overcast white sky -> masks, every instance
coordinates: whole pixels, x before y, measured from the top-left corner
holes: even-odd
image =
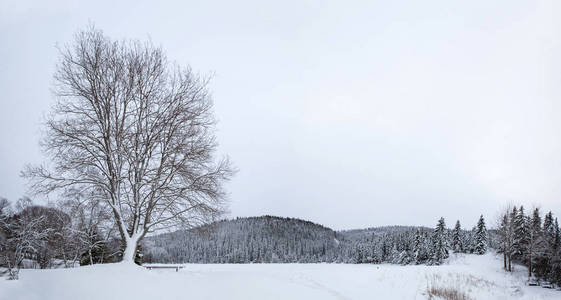
[[[15,200],[26,193],[25,183],[18,175],[24,164],[42,162],[38,144],[41,117],[48,111],[53,99],[49,90],[57,57],[55,45],[70,42],[74,32],[92,22],[112,38],[151,39],[165,48],[170,59],[204,73],[216,73],[212,85],[219,132],[220,151],[229,155],[240,171],[228,185],[231,201],[231,217],[269,214],[304,218],[337,229],[396,224],[433,226],[440,215],[445,217],[450,227],[458,218],[467,226],[473,226],[480,213],[492,219],[505,203],[536,205],[561,215],[561,3],[557,1],[276,1],[128,1],[0,1],[0,196]]]

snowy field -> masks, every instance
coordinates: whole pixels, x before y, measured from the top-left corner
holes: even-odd
[[[178,272],[174,270],[146,270],[140,267],[117,264],[100,265],[70,269],[38,270],[21,270],[19,281],[0,280],[0,299],[51,299],[55,300],[70,299],[133,299],[137,300],[174,299],[427,299],[427,286],[454,287],[475,299],[561,299],[561,291],[524,286],[525,272],[524,267],[517,266],[514,274],[505,274],[501,269],[501,258],[491,254],[481,256],[463,255],[451,258],[444,266],[421,266],[326,264],[256,264],[234,265],[187,265]]]

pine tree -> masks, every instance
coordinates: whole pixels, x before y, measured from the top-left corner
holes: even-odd
[[[554,226],[555,230],[555,239],[554,237],[555,248],[557,249],[561,248],[561,229],[559,226],[558,220],[559,219],[555,218]]]
[[[541,245],[538,246],[535,268],[538,278],[542,279],[546,279],[550,276],[552,268],[552,262],[554,254],[555,234],[554,221],[552,213],[548,212],[544,218],[541,240]]]
[[[535,208],[532,216],[527,223],[528,239],[527,256],[526,260],[528,268],[528,277],[531,278],[532,274],[536,273],[536,265],[539,264],[539,258],[543,249],[543,243],[541,222],[541,218],[539,214],[539,209]]]
[[[394,264],[400,264],[400,253],[398,250],[396,245],[394,244],[391,250],[390,255],[389,261]]]
[[[462,234],[461,229],[460,221],[458,219],[457,221],[452,234],[452,248],[455,253],[459,253],[463,252]]]
[[[433,236],[432,259],[432,263],[437,265],[442,263],[443,260],[449,257],[448,247],[449,249],[446,233],[445,223],[444,218],[440,218],[434,231]]]
[[[413,260],[415,264],[419,264],[423,262],[423,259],[421,255],[422,248],[422,238],[421,233],[419,229],[417,229],[415,235],[413,243],[413,250],[412,248],[413,254]]]
[[[527,247],[528,241],[528,235],[526,217],[524,213],[524,207],[520,206],[518,213],[514,218],[513,222],[514,228],[514,235],[512,249],[512,259],[516,261],[523,262],[526,256]]]
[[[486,253],[487,249],[487,231],[484,220],[483,215],[481,215],[477,224],[475,236],[475,252],[480,255]]]
[[[553,256],[551,262],[551,273],[550,275],[551,281],[561,287],[561,230],[559,227],[557,217],[554,222],[555,232]]]
[[[553,257],[556,246],[556,233],[557,229],[555,225],[552,212],[551,211],[547,213],[544,219],[543,230],[544,240],[545,254],[550,261]],[[548,265],[550,264],[548,261]]]

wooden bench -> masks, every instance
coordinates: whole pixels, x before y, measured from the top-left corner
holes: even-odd
[[[180,269],[184,268],[184,266],[176,265],[167,265],[169,266],[161,265],[149,265],[145,266],[142,266],[149,270],[156,269],[175,269],[177,273],[179,270]]]
[[[550,282],[546,282],[541,285],[543,288],[553,289],[554,288],[553,284],[549,283]]]

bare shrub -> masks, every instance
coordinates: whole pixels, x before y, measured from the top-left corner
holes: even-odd
[[[427,286],[426,293],[429,299],[461,300],[465,300],[474,299],[467,294],[475,287],[480,288],[489,288],[494,286],[494,284],[484,279],[479,278],[469,274],[449,273],[443,275],[443,274],[436,273],[436,274],[427,275]]]
[[[432,298],[436,297],[448,300],[468,300],[472,299],[472,298],[462,291],[459,290],[453,287],[439,287],[431,286],[427,291],[427,293],[429,297],[429,299],[434,299]]]

